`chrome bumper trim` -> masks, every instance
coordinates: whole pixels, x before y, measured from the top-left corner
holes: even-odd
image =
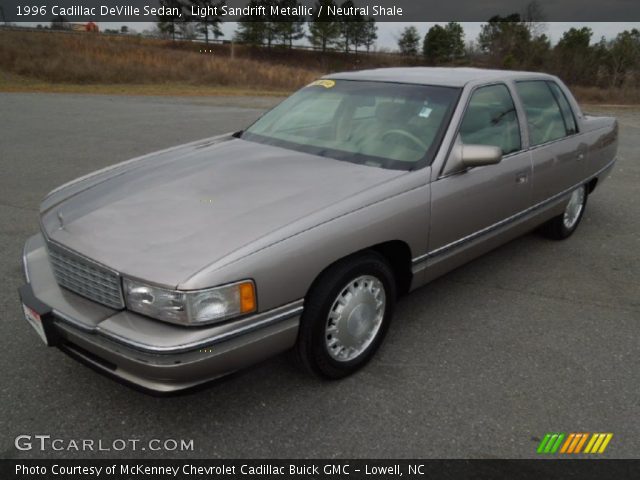
[[[283,310],[276,313],[267,312],[255,316],[257,321],[237,328],[193,342],[171,346],[156,346],[138,342],[102,329],[98,326],[94,328],[88,327],[67,315],[54,309],[53,313],[56,319],[85,333],[96,335],[129,348],[146,353],[167,355],[183,353],[200,349],[231,340],[289,319],[301,314],[303,310],[303,299],[296,301],[273,310]]]
[[[22,254],[22,260],[23,272],[25,277],[26,283],[30,283],[30,279],[29,275],[27,259],[26,247],[28,242],[24,242],[26,243],[23,245]]]

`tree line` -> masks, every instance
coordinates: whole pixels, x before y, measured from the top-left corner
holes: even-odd
[[[332,0],[317,0],[313,11],[318,11],[322,7],[323,14],[309,19],[302,15],[294,15],[270,17],[271,6],[290,7],[290,11],[302,4],[297,0],[250,0],[247,6],[254,7],[264,6],[265,15],[254,14],[241,17],[237,23],[238,27],[234,33],[234,40],[240,43],[270,47],[274,45],[293,46],[293,42],[306,38],[311,45],[323,51],[330,49],[338,49],[348,52],[353,51],[357,52],[359,48],[370,51],[377,39],[377,26],[374,17],[365,17],[359,13],[349,16],[336,17],[330,14],[328,7],[354,7],[353,0],[348,0],[340,4]],[[220,15],[191,16],[191,5],[203,8],[218,7],[225,5],[225,0],[160,0],[161,6],[170,7],[172,12],[181,12],[181,16],[175,14],[159,16],[157,24],[160,31],[175,39],[177,35],[183,38],[192,38],[199,34],[204,35],[206,43],[211,38],[217,39],[223,36],[221,28],[222,19]],[[260,11],[257,7],[250,11]]]
[[[495,16],[481,26],[481,30],[476,40],[465,44],[464,28],[457,22],[449,22],[446,26],[435,25],[428,29],[423,38],[415,26],[405,27],[398,39],[398,48],[405,56],[422,57],[424,63],[431,65],[469,65],[496,68],[545,71],[557,75],[569,84],[604,87],[620,87],[626,84],[640,84],[640,31],[636,28],[620,32],[612,41],[604,38],[594,42],[593,32],[589,27],[571,28],[564,33],[554,47],[545,33],[545,24],[535,15],[512,14],[503,17]]]
[[[456,22],[432,26],[422,35],[415,26],[405,27],[398,39],[398,50],[414,64],[441,65],[470,65],[484,67],[544,71],[555,74],[570,84],[603,87],[618,87],[631,84],[640,85],[640,33],[638,29],[625,30],[611,40],[593,38],[593,31],[588,27],[572,28],[564,32],[559,41],[553,46],[545,32],[544,14],[538,3],[534,0],[526,8],[524,12],[503,16],[494,16],[481,26],[481,30],[475,41],[465,43],[465,33],[461,24]],[[270,6],[295,7],[300,5],[299,0],[250,0],[248,6],[265,7],[266,15],[252,15],[239,18],[233,40],[240,43],[270,47],[277,45],[292,47],[295,41],[305,39],[314,47],[323,51],[339,49],[348,52],[373,49],[377,37],[377,26],[374,18],[360,15],[332,17],[327,6],[351,7],[354,3],[350,0],[339,4],[334,0],[316,0],[314,12],[322,6],[323,15],[309,18],[293,15],[286,17],[270,18]],[[166,35],[188,38],[204,35],[205,39],[222,37],[221,25],[222,20],[219,16],[191,17],[191,5],[202,7],[219,7],[225,4],[225,0],[161,0],[161,5],[181,9],[182,17],[158,17],[158,29]]]

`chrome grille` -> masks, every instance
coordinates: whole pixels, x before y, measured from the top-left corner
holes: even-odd
[[[118,274],[90,260],[52,243],[48,242],[49,259],[56,279],[59,285],[87,298],[112,308],[120,309],[124,307],[120,278]]]

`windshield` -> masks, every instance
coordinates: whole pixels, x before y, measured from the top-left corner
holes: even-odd
[[[268,112],[242,134],[243,139],[282,147],[341,160],[385,168],[409,170],[422,167],[432,161],[459,95],[459,89],[444,87],[378,82],[336,80],[323,79],[314,82],[299,91]]]

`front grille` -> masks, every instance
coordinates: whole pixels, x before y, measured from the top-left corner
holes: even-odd
[[[120,278],[118,274],[90,260],[52,243],[48,242],[49,259],[56,279],[59,285],[87,298],[94,301],[115,309],[120,309],[124,307]]]

